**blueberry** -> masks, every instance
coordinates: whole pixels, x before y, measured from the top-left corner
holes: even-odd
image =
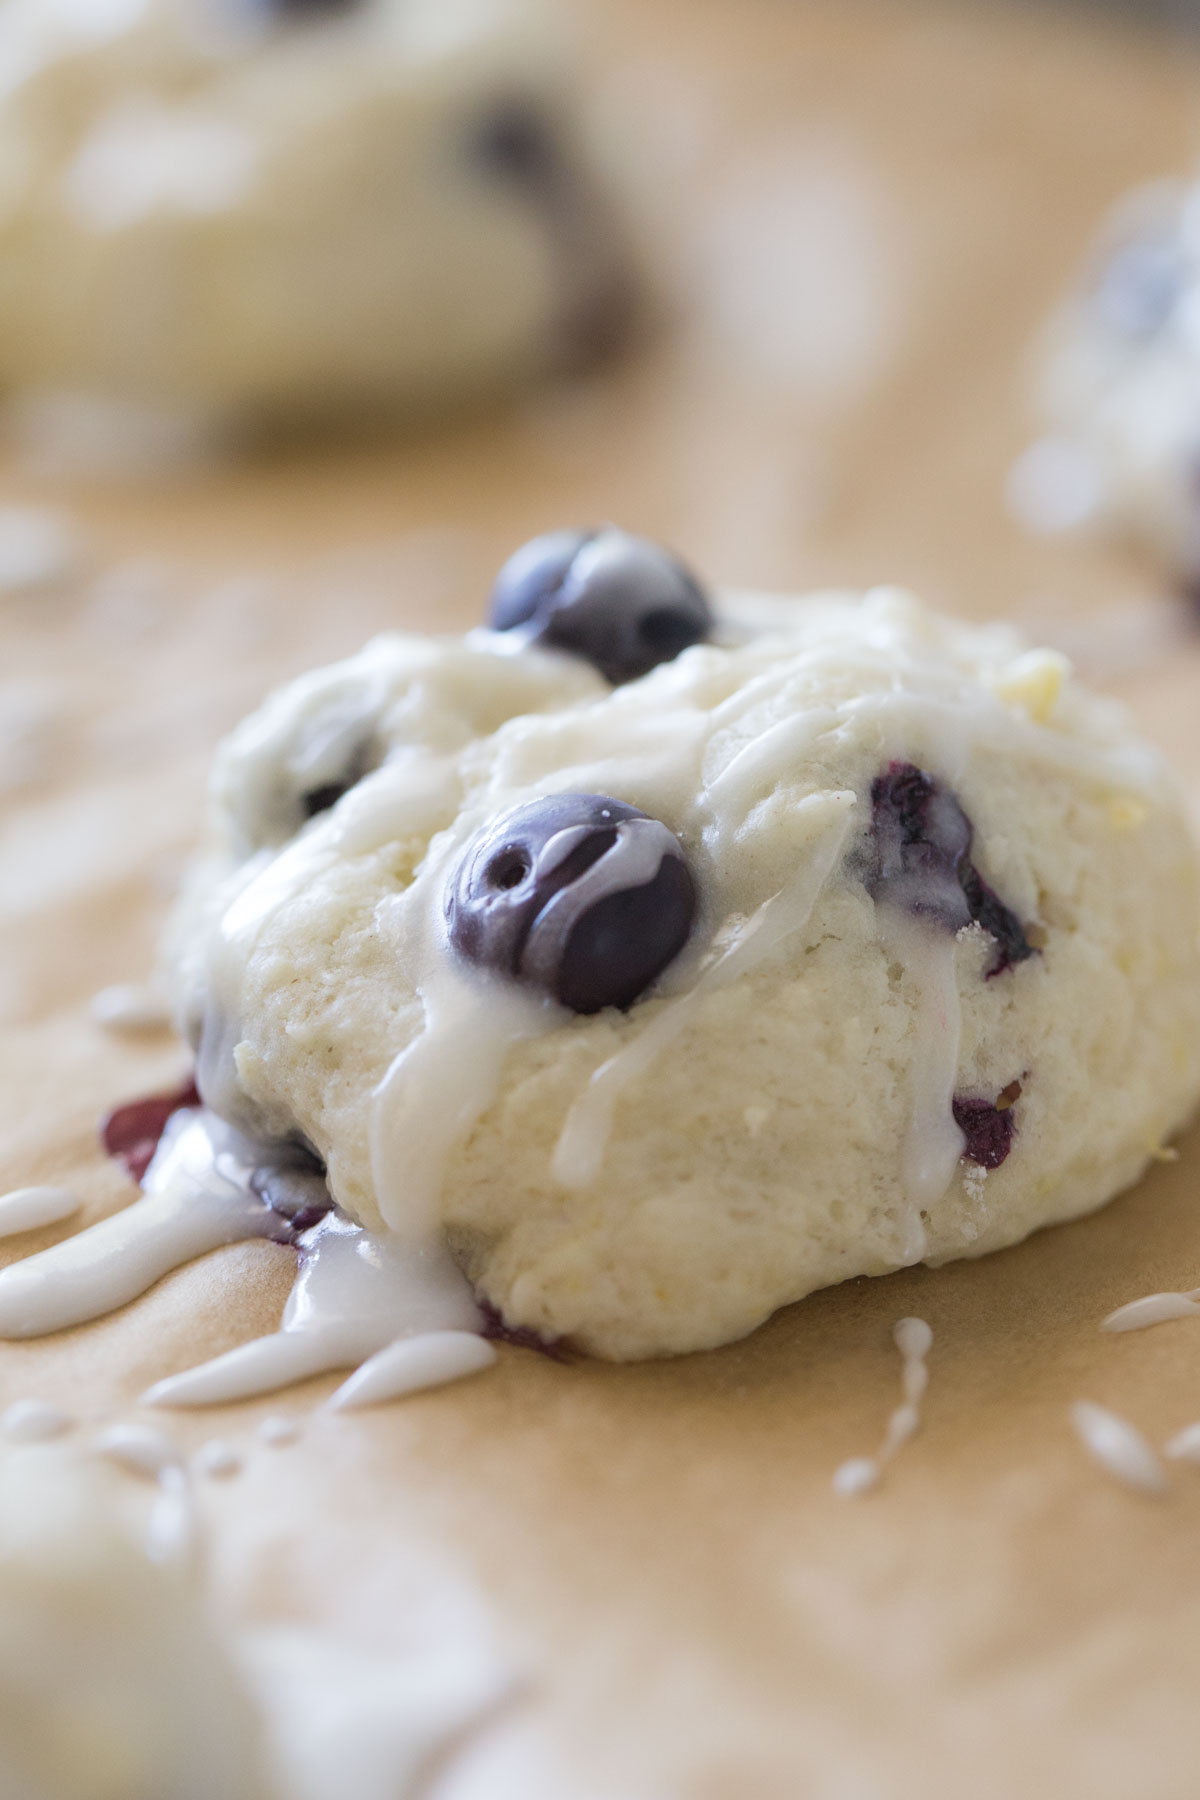
[[[304,792],[301,796],[301,805],[306,821],[325,811],[330,810],[350,789],[354,783],[350,781],[328,783]]]
[[[612,526],[590,531],[554,531],[527,543],[504,564],[493,587],[489,622],[496,631],[522,630],[528,639],[582,655],[613,685],[637,678],[710,635],[713,619],[706,597],[692,575],[664,549]]]
[[[985,882],[969,858],[974,828],[954,794],[912,764],[895,762],[872,784],[872,822],[870,839],[860,871],[872,897],[904,909],[954,932],[975,921],[996,941],[997,953],[988,974],[989,979],[1036,953],[1018,919]]]
[[[305,820],[309,820],[330,809],[361,780],[378,759],[378,747],[368,740],[354,745],[347,754],[344,749],[337,755],[335,765],[337,772],[333,779],[319,783],[301,793],[299,797],[300,807]]]
[[[468,163],[491,185],[503,188],[538,221],[554,259],[557,303],[546,327],[546,347],[554,359],[580,367],[613,350],[628,336],[637,316],[638,284],[607,198],[582,165],[563,125],[540,100],[518,92],[497,94],[467,125],[465,146]]]
[[[465,960],[512,977],[551,996],[577,1013],[590,1014],[609,1006],[628,1009],[677,955],[691,931],[696,895],[681,845],[666,826],[625,803],[602,795],[560,794],[542,797],[509,812],[482,829],[468,847],[449,882],[445,906],[450,945]]]
[[[1022,1092],[1021,1081],[1013,1081],[1004,1089],[995,1102],[968,1096],[954,1096],[952,1104],[953,1116],[965,1139],[963,1158],[985,1169],[995,1169],[1005,1161],[1011,1149],[1015,1130],[1014,1105]]]

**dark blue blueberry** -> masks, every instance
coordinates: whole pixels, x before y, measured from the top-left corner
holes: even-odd
[[[335,806],[342,797],[354,787],[377,761],[380,753],[376,745],[370,740],[357,743],[341,758],[342,766],[335,779],[317,785],[300,794],[300,807],[305,819],[311,819]]]
[[[1019,920],[987,884],[969,859],[974,829],[954,794],[912,764],[895,762],[872,784],[872,827],[862,866],[863,881],[874,898],[927,918],[953,932],[974,921],[996,941],[997,954],[988,973],[989,979],[1035,953]]]
[[[310,819],[331,808],[343,797],[353,783],[336,782],[322,785],[306,792],[301,796],[301,805],[306,819]]]
[[[549,795],[512,810],[481,830],[466,850],[449,883],[445,904],[450,945],[463,958],[548,994],[577,1013],[591,1014],[609,1006],[629,1008],[676,956],[689,936],[695,911],[695,890],[681,845],[666,826],[622,802],[597,794]]]
[[[955,1096],[952,1105],[954,1119],[966,1139],[962,1157],[985,1169],[995,1169],[1005,1161],[1011,1149],[1015,1130],[1014,1106],[1022,1091],[1020,1081],[1014,1081],[1004,1089],[995,1102],[968,1096]]]
[[[707,600],[696,580],[672,555],[654,544],[611,526],[591,531],[556,531],[530,541],[508,559],[495,581],[488,620],[496,631],[522,630],[528,639],[579,654],[615,685],[637,678],[710,635],[713,619]]]
[[[489,182],[503,186],[538,219],[554,255],[558,303],[547,333],[548,345],[577,367],[609,351],[628,336],[637,314],[637,282],[611,206],[581,162],[564,128],[538,99],[519,93],[497,95],[469,127],[465,143],[469,161]]]

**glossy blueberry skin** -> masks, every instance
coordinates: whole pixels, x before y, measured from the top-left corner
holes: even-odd
[[[627,804],[603,795],[563,794],[546,796],[514,809],[483,828],[469,845],[447,884],[445,911],[450,948],[467,961],[517,980],[578,1013],[591,1014],[611,1005],[625,1010],[639,998],[680,951],[690,934],[696,907],[695,889],[681,845],[667,827]]]
[[[635,679],[710,635],[714,620],[706,596],[692,575],[670,553],[647,541],[610,526],[590,531],[554,531],[529,542],[511,556],[497,575],[490,603],[489,622],[496,631],[522,630],[529,640],[549,645],[583,656],[614,686]]]

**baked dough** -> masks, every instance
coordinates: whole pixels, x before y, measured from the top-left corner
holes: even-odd
[[[203,422],[272,423],[334,412],[418,409],[509,383],[585,350],[618,326],[627,295],[625,255],[565,62],[523,0],[261,0],[6,0],[0,11],[0,268],[0,382],[25,394],[75,396]]]
[[[334,1199],[364,1225],[410,1237],[436,1227],[480,1293],[507,1322],[617,1360],[696,1350],[745,1335],[780,1306],[843,1278],[986,1252],[1096,1207],[1130,1184],[1191,1112],[1200,1091],[1200,970],[1194,853],[1171,779],[1112,704],[1083,692],[1058,654],[1029,649],[1008,627],[971,628],[934,615],[905,593],[883,589],[867,595],[724,601],[712,640],[615,689],[577,658],[481,631],[465,641],[394,635],[277,695],[225,745],[214,776],[214,846],[181,914],[172,956],[209,1104],[260,1138],[302,1140],[324,1160]],[[555,794],[610,795],[669,827],[686,855],[699,903],[688,943],[638,1001],[585,1016],[455,953],[446,925],[447,893],[465,854],[500,815]]]

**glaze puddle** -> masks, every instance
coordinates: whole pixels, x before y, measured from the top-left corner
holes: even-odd
[[[300,1160],[264,1168],[260,1147],[206,1108],[187,1105],[171,1114],[146,1168],[143,1199],[65,1242],[0,1271],[0,1338],[34,1337],[83,1323],[126,1305],[169,1272],[219,1246],[260,1238],[296,1248],[300,1267],[278,1331],[154,1385],[144,1397],[149,1404],[202,1407],[262,1394],[338,1368],[356,1371],[331,1400],[336,1407],[363,1406],[463,1377],[494,1362],[495,1350],[484,1338],[485,1320],[461,1272],[442,1245],[367,1232],[329,1204],[322,1179]],[[132,1140],[143,1148],[154,1124],[149,1111],[133,1120]],[[162,1106],[157,1101],[119,1110],[119,1115]]]

